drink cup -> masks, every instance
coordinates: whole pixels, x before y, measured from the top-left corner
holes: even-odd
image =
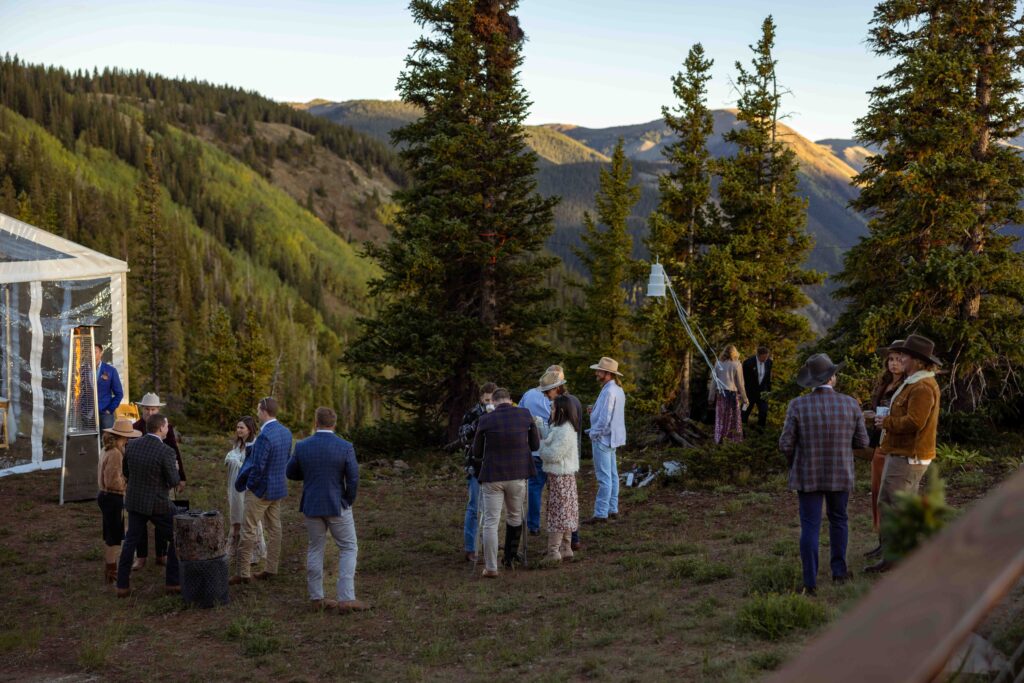
[[[889,414],[890,410],[889,406],[878,406],[875,412],[875,416],[883,418]]]

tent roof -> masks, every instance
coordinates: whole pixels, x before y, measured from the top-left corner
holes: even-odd
[[[127,272],[129,267],[126,262],[105,255],[0,213],[0,281],[9,283],[43,281],[89,279]]]

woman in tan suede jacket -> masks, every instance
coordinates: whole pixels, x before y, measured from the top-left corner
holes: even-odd
[[[866,572],[885,572],[892,566],[884,556],[886,541],[884,530],[886,515],[890,515],[899,491],[916,493],[921,479],[935,455],[937,429],[940,406],[940,389],[935,379],[935,371],[942,363],[935,355],[933,341],[918,335],[911,335],[901,344],[892,346],[889,350],[896,353],[903,366],[905,380],[891,400],[889,415],[876,418],[876,426],[883,428],[880,449],[886,456],[879,498],[883,531],[879,536],[884,555],[880,562],[866,568]]]

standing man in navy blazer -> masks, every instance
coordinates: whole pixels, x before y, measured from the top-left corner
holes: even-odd
[[[114,366],[102,361],[103,349],[102,344],[95,344],[95,361],[97,377],[97,386],[98,406],[100,418],[100,429],[113,428],[115,420],[115,413],[123,398],[123,391],[118,372]]]
[[[309,538],[307,561],[307,584],[313,610],[336,608],[342,611],[368,610],[366,603],[356,600],[354,585],[358,548],[352,508],[358,488],[358,466],[352,444],[334,434],[337,419],[335,411],[328,407],[318,407],[315,414],[315,434],[297,443],[292,456],[287,464],[287,478],[304,482],[300,510],[304,515]],[[329,532],[339,550],[339,573],[336,590],[337,600],[324,599],[323,582],[323,565],[326,537]]]
[[[275,398],[267,397],[260,400],[257,411],[258,418],[261,423],[261,431],[253,445],[252,452],[243,465],[235,482],[235,490],[245,492],[244,515],[239,546],[240,576],[234,576],[228,581],[232,584],[249,583],[252,578],[263,580],[273,578],[278,572],[282,535],[280,514],[281,502],[287,495],[286,469],[292,446],[292,433],[277,420],[278,404]],[[256,539],[257,525],[261,520],[267,535],[267,553],[264,570],[251,577],[251,561]]]

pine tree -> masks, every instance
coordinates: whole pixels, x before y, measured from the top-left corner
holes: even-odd
[[[270,394],[271,376],[274,363],[259,320],[251,308],[247,312],[244,326],[241,331],[237,344],[238,353],[237,358],[238,409],[241,415],[255,410],[260,399]],[[314,380],[313,385],[317,384]]]
[[[439,3],[415,0],[409,6],[416,22],[430,31],[415,42],[398,85],[403,100],[423,109],[423,117],[393,133],[394,141],[403,146],[402,157],[414,177],[411,186],[395,195],[401,208],[390,243],[370,250],[384,272],[370,290],[384,301],[376,319],[361,321],[361,335],[347,353],[349,368],[375,381],[392,405],[411,411],[426,423],[441,417],[451,438],[475,397],[478,380],[495,377],[512,386],[528,377],[534,381],[545,365],[537,332],[552,319],[544,276],[555,260],[537,255],[552,229],[554,200],[537,196],[534,175],[537,156],[528,149],[523,124],[530,103],[518,81],[524,35],[514,14],[515,0],[454,0]]]
[[[170,371],[168,355],[174,348],[171,333],[172,322],[175,318],[175,303],[172,271],[168,252],[174,245],[168,234],[161,208],[162,190],[153,156],[152,143],[146,145],[144,172],[136,191],[137,235],[132,246],[134,255],[131,273],[135,277],[131,291],[129,324],[135,328],[132,336],[140,342],[137,353],[145,360],[140,365],[133,362],[133,366],[143,368],[148,387],[157,394],[169,388]]]
[[[624,141],[620,138],[613,152],[610,168],[600,170],[600,190],[595,198],[598,224],[588,212],[584,212],[584,231],[581,237],[584,247],[573,250],[589,277],[589,282],[582,285],[583,302],[570,311],[569,327],[575,357],[572,367],[583,366],[582,360],[589,359],[592,364],[602,356],[613,357],[625,366],[631,365],[627,353],[627,343],[636,342],[631,311],[627,303],[628,289],[636,279],[637,271],[632,257],[633,243],[627,222],[633,208],[640,198],[640,186],[631,185],[632,169],[624,151]],[[573,378],[582,385],[584,377]]]
[[[235,336],[232,331],[230,317],[223,307],[218,306],[217,312],[208,320],[203,341],[204,349],[196,361],[190,378],[191,392],[188,405],[193,412],[204,421],[220,428],[227,428],[243,414],[250,414],[255,406],[255,402],[245,408],[240,401],[233,400],[241,393],[239,389],[245,387],[240,382],[240,365]]]
[[[1015,2],[1008,0],[961,0],[924,4],[887,0],[877,5],[868,40],[876,54],[896,60],[882,83],[872,91],[869,112],[857,122],[857,137],[882,149],[855,180],[862,190],[853,207],[870,214],[869,235],[846,254],[836,296],[847,300],[847,308],[832,331],[830,341],[840,354],[865,357],[876,347],[913,331],[931,337],[949,364],[951,390],[945,394],[954,408],[971,410],[982,404],[987,390],[1007,396],[1021,392],[1013,369],[1024,360],[1024,322],[1020,313],[1024,297],[1024,260],[1012,249],[1016,239],[1001,232],[1006,225],[1024,221],[1019,205],[1024,185],[1024,163],[1018,151],[997,143],[1018,135],[1024,125],[1019,68],[1024,61],[1024,42]]]
[[[694,287],[704,289],[705,279],[700,271],[701,252],[721,237],[720,216],[711,199],[712,162],[706,143],[713,130],[713,116],[707,105],[707,86],[713,61],[706,57],[702,44],[691,46],[682,70],[671,78],[677,103],[673,108],[663,107],[662,114],[667,126],[680,139],[665,147],[663,154],[672,169],[659,177],[659,203],[649,222],[648,251],[662,263],[672,281],[688,314],[700,327],[709,327],[716,312],[724,312],[706,297],[694,298]],[[643,394],[657,406],[670,406],[681,418],[689,417],[691,410],[690,388],[694,350],[693,343],[682,330],[674,305],[665,301],[653,300],[646,303],[639,316],[647,345],[644,353],[647,367]]]
[[[741,125],[725,133],[724,140],[736,146],[736,154],[720,161],[719,202],[728,222],[727,244],[708,250],[708,267],[723,284],[709,293],[728,313],[722,328],[726,340],[736,344],[743,352],[752,352],[758,344],[767,344],[784,367],[794,355],[797,344],[813,338],[807,319],[794,311],[810,302],[801,287],[822,282],[821,275],[800,267],[812,247],[812,238],[805,230],[807,201],[798,196],[798,163],[794,152],[778,136],[779,111],[785,90],[778,85],[775,59],[773,53],[776,27],[771,15],[762,23],[762,34],[756,46],[750,46],[754,54],[749,70],[737,61],[738,120]]]

